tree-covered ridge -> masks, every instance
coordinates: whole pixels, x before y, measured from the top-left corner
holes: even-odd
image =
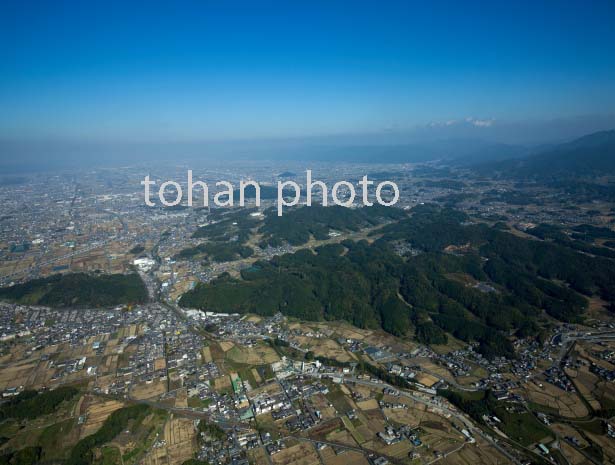
[[[546,320],[545,314],[563,321],[579,321],[587,305],[586,296],[598,295],[608,302],[615,302],[615,267],[610,259],[591,256],[551,241],[528,240],[484,224],[473,224],[462,212],[430,206],[414,208],[411,218],[387,225],[378,232],[384,235],[373,243],[349,241],[277,257],[269,261],[260,261],[242,272],[242,279],[234,279],[227,275],[189,291],[179,300],[182,306],[221,312],[250,312],[267,315],[280,311],[288,315],[310,320],[346,320],[360,327],[380,327],[395,335],[415,334],[421,342],[440,343],[445,340],[444,330],[463,340],[479,342],[479,351],[489,356],[512,354],[512,347],[507,337],[513,333],[523,337],[536,335]],[[403,259],[395,253],[392,244],[403,240],[423,253]],[[464,280],[455,279],[451,276],[463,276]]]
[[[0,420],[11,418],[14,419],[33,419],[43,415],[47,415],[54,412],[61,403],[74,397],[79,393],[78,389],[68,386],[64,386],[53,390],[42,392],[28,390],[24,391],[0,405]]]
[[[0,288],[0,299],[12,301],[24,304],[33,304],[55,307],[107,307],[122,304],[144,303],[147,299],[147,290],[139,275],[135,273],[125,274],[97,275],[82,273],[70,273],[68,274],[58,274],[7,287]]]
[[[527,230],[528,233],[541,239],[551,241],[575,250],[594,255],[611,258],[615,258],[615,251],[609,249],[598,245],[595,241],[597,239],[611,239],[615,238],[615,231],[602,227],[597,227],[590,225],[582,225],[576,226],[568,230],[558,226],[547,224],[541,224],[533,228]],[[608,246],[608,240],[604,245]]]
[[[314,205],[310,207],[296,208],[285,212],[283,216],[278,216],[274,209],[268,210],[263,226],[259,230],[264,236],[261,246],[279,246],[286,242],[292,245],[302,245],[306,243],[313,237],[318,240],[327,240],[331,231],[345,232],[358,230],[392,220],[398,220],[407,216],[402,210],[378,205],[353,209],[335,205],[328,207]]]
[[[208,239],[212,241],[227,241],[234,238],[241,243],[245,242],[249,237],[250,231],[259,225],[259,219],[251,216],[250,214],[256,212],[256,209],[246,208],[236,211],[232,211],[225,209],[214,210],[208,216],[209,224],[199,227],[192,236],[195,238],[201,238]]]
[[[251,233],[261,223],[258,218],[251,216],[257,210],[252,208],[247,208],[236,211],[225,209],[213,210],[208,216],[209,224],[199,227],[193,234],[193,238],[207,239],[207,242],[183,249],[175,255],[175,259],[183,260],[197,258],[215,262],[225,262],[250,257],[253,253],[253,249],[245,245],[249,238]]]
[[[264,219],[250,215],[258,210],[253,208],[234,211],[224,209],[212,212],[208,218],[211,222],[197,229],[192,237],[207,239],[207,242],[183,249],[175,256],[176,260],[197,258],[215,262],[231,261],[252,256],[254,251],[246,244],[251,234],[257,232],[263,235],[263,239],[258,245],[263,248],[270,246],[280,246],[287,243],[293,245],[304,245],[312,237],[318,240],[330,239],[329,233],[333,231],[342,232],[355,231],[382,223],[407,217],[402,210],[377,205],[372,207],[353,209],[337,206],[327,207],[317,206],[296,208],[279,217],[275,209],[266,210]]]
[[[95,448],[107,443],[112,440],[127,427],[130,421],[134,425],[140,424],[143,420],[152,411],[149,406],[141,404],[136,404],[114,411],[104,422],[101,428],[93,434],[85,437],[78,442],[72,450],[67,463],[70,465],[89,465],[95,462]]]
[[[253,249],[237,241],[229,242],[216,241],[214,242],[207,242],[196,246],[183,249],[175,255],[175,259],[190,259],[196,257],[200,257],[210,261],[219,262],[224,262],[233,261],[242,258],[247,258],[253,255]]]

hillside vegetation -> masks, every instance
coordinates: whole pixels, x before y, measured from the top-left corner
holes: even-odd
[[[96,275],[81,273],[71,273],[69,274],[57,274],[44,278],[32,280],[22,284],[18,284],[8,287],[0,288],[0,299],[25,304],[42,305],[53,307],[106,307],[124,304],[144,303],[147,299],[147,289],[137,273],[126,274]]]
[[[550,317],[563,321],[580,321],[588,304],[587,296],[597,295],[608,302],[615,302],[615,265],[609,258],[585,254],[563,242],[524,239],[497,228],[471,223],[465,213],[426,205],[414,209],[410,218],[384,226],[377,232],[383,236],[373,243],[348,241],[276,257],[269,261],[259,261],[243,271],[239,280],[226,275],[206,284],[200,284],[180,298],[180,305],[212,311],[250,313],[271,315],[277,312],[308,320],[346,320],[360,327],[380,327],[396,336],[414,335],[424,343],[442,343],[445,339],[445,331],[464,341],[475,341],[484,355],[512,355],[512,347],[507,337],[512,333],[522,336],[537,336]],[[401,243],[421,252],[417,255],[399,256],[393,247]]]

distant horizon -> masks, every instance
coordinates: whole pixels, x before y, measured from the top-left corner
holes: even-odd
[[[615,115],[528,122],[510,123],[494,120],[485,125],[482,121],[466,120],[417,127],[412,130],[364,133],[360,134],[332,134],[315,136],[219,140],[96,140],[60,138],[0,139],[0,168],[6,175],[68,168],[109,167],[154,162],[174,163],[199,162],[207,163],[222,159],[228,161],[317,161],[375,163],[414,163],[442,159],[456,159],[466,157],[488,160],[492,158],[501,159],[529,155],[549,146],[561,144],[597,132],[615,130]]]

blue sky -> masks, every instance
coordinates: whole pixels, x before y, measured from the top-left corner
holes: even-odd
[[[44,1],[2,2],[0,20],[0,137],[126,140],[189,140],[303,136],[400,130],[473,118],[478,122],[533,121],[613,113],[615,108],[615,1],[405,2],[316,1],[244,2],[202,0],[191,2],[86,2]]]

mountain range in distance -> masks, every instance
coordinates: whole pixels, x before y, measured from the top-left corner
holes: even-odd
[[[511,178],[540,179],[560,179],[609,175],[615,173],[615,130],[609,130],[590,134],[566,143],[547,148],[524,157],[514,158],[498,161],[492,161],[479,164],[472,167],[484,174],[498,175]]]
[[[291,161],[395,164],[437,162],[460,168],[470,168],[483,174],[525,178],[566,177],[568,172],[576,177],[580,175],[607,174],[615,172],[615,129],[589,134],[565,143],[533,145],[523,145],[469,138],[436,139],[410,142],[391,137],[390,143],[367,141],[359,137],[340,140],[326,139],[294,141],[246,141],[227,143],[201,143],[193,142],[181,144],[160,143],[136,144],[128,146],[111,142],[102,144],[74,143],[50,144],[44,158],[40,157],[40,148],[34,143],[25,144],[0,140],[0,151],[6,156],[0,156],[0,170],[7,176],[16,176],[20,173],[82,167],[100,164],[111,166],[131,162],[138,164],[145,161],[168,160],[171,153],[177,161],[177,152],[182,153],[182,160],[196,167],[201,164],[208,166],[217,160],[284,160]],[[131,154],[128,158],[122,155],[127,151]],[[282,178],[291,177],[281,173]]]

